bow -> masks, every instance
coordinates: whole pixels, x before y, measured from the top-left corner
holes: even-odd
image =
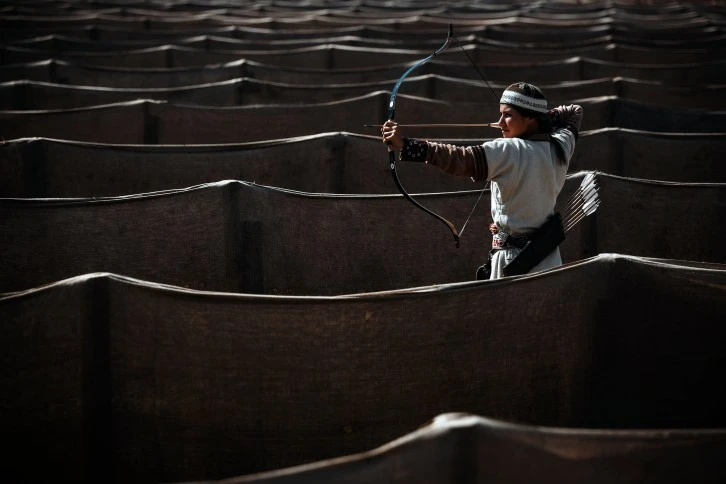
[[[394,181],[398,189],[404,197],[421,210],[436,218],[448,227],[452,234],[457,248],[460,246],[460,238],[466,225],[471,217],[488,185],[488,183],[482,191],[468,218],[463,225],[461,231],[458,231],[454,224],[445,218],[431,210],[425,207],[410,196],[403,187],[398,176],[396,168],[396,156],[393,148],[388,146],[390,170]],[[450,22],[447,38],[443,45],[430,55],[412,65],[397,81],[391,92],[388,110],[388,119],[393,121],[395,114],[395,102],[398,91],[405,78],[412,72],[447,49],[452,39],[455,39],[453,32],[453,26]],[[496,95],[484,76],[460,44],[459,45],[469,61],[484,80],[492,93],[496,99]]]

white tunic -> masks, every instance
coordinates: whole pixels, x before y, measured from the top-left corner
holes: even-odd
[[[575,135],[567,129],[559,129],[553,134],[561,143],[564,149],[566,163],[561,163],[557,158],[554,148],[549,141],[536,141],[517,138],[502,138],[487,142],[482,145],[485,151],[489,178],[492,182],[491,187],[491,215],[499,229],[513,236],[523,235],[531,232],[546,222],[549,216],[553,215],[556,199],[564,184],[569,163],[575,148]],[[520,249],[512,247],[496,251],[492,259],[492,279],[504,277],[501,269],[519,253]],[[534,272],[562,265],[559,247],[529,272]]]

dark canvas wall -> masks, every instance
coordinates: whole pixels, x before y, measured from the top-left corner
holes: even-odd
[[[604,255],[548,273],[507,280],[331,298],[251,296],[190,291],[104,274],[68,280],[37,290],[3,297],[0,308],[5,324],[4,387],[27,397],[3,400],[3,426],[16,438],[53,446],[61,434],[67,444],[63,453],[68,477],[114,475],[120,481],[152,480],[159,482],[214,478],[263,471],[368,450],[413,431],[437,415],[454,409],[521,423],[549,427],[634,430],[669,428],[689,429],[702,452],[695,456],[675,441],[672,457],[713,467],[713,452],[724,447],[724,435],[695,429],[724,426],[725,387],[721,384],[725,351],[722,266]],[[591,436],[572,434],[572,447],[589,455],[607,455],[609,444]],[[549,478],[583,470],[571,461],[549,460]],[[59,413],[70,416],[54,433],[41,432],[35,423],[54,420]],[[619,436],[634,449],[648,448],[639,432]],[[57,471],[38,466],[24,472],[41,480]],[[638,450],[615,461],[626,469],[640,460]],[[499,464],[505,475],[516,475],[519,460],[510,455],[509,465]],[[470,451],[484,454],[484,440],[474,440]],[[33,405],[33,395],[55,405]],[[60,366],[52,358],[37,355],[65,355]],[[532,441],[532,447],[544,450],[542,438]],[[466,451],[450,464],[456,473],[456,461],[472,454]],[[62,381],[61,394],[54,390],[53,381]],[[490,469],[482,465],[482,480]]]
[[[140,100],[64,110],[40,111],[0,111],[0,129],[8,139],[35,136],[101,143],[168,144],[233,143],[311,135],[322,132],[345,131],[355,133],[371,134],[372,130],[362,126],[385,121],[390,92],[376,91],[359,97],[319,104],[274,104],[250,106],[215,107],[174,104],[163,101],[148,101]],[[651,106],[609,97],[576,100],[585,108],[582,131],[611,127],[671,133],[719,133],[726,121],[726,111]],[[481,123],[483,114],[490,122],[498,119],[498,99],[490,96],[470,103],[457,103],[420,98],[401,93],[397,98],[398,120],[403,123],[435,123],[443,119],[458,123]],[[471,129],[443,128],[436,131],[439,137],[455,137],[476,136]],[[496,136],[496,131],[490,129],[491,133],[480,134],[486,137]]]
[[[482,197],[462,236],[461,248],[457,249],[448,228],[397,195],[321,195],[301,193],[240,182],[222,182],[181,190],[103,199],[21,199],[0,201],[0,248],[2,252],[3,291],[22,290],[88,272],[116,272],[143,279],[199,289],[267,294],[326,295],[375,291],[472,280],[477,267],[485,260],[490,242],[488,193]],[[640,256],[725,263],[719,247],[724,235],[720,222],[726,202],[724,184],[675,184],[622,178],[598,174],[602,207],[569,233],[561,249],[564,262],[573,262],[601,253],[627,253]],[[422,204],[462,226],[481,194],[478,190],[416,196]],[[683,244],[681,220],[688,220],[691,225],[712,228]],[[583,173],[571,175],[559,199],[562,205],[582,182]]]
[[[300,483],[723,482],[726,445],[724,366],[724,170],[722,166],[726,105],[723,6],[710,2],[466,2],[346,0],[185,2],[0,0],[0,430],[6,439],[3,481]],[[596,172],[602,206],[567,234],[561,249],[565,265],[547,272],[493,281],[472,281],[491,244],[488,191],[484,193],[456,249],[448,228],[412,205],[393,187],[386,151],[374,127],[386,119],[392,89],[404,71],[442,45],[451,24],[455,37],[446,51],[408,76],[397,97],[396,120],[403,123],[482,123],[496,120],[500,91],[514,81],[531,81],[543,88],[551,105],[581,103],[586,113],[559,207],[575,191],[587,172]],[[398,163],[399,176],[410,194],[461,228],[484,187],[421,164]],[[406,135],[471,145],[500,135],[496,128],[407,129]]]
[[[33,138],[12,141],[0,146],[0,193],[3,198],[63,198],[117,196],[173,189],[224,180],[239,180],[311,193],[364,194],[398,193],[389,172],[386,149],[376,136],[347,133],[325,133],[313,136],[227,145],[106,145]],[[582,132],[569,169],[571,173],[586,170],[633,178],[692,183],[726,183],[726,165],[721,160],[721,154],[726,148],[726,138],[721,134],[662,133],[607,128]],[[413,194],[481,189],[484,185],[463,177],[450,176],[438,170],[413,163],[399,163],[397,169],[404,187]],[[463,144],[479,143],[480,139],[439,141]],[[427,133],[422,130],[411,130],[417,137]]]

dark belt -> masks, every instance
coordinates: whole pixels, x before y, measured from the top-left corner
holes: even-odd
[[[503,272],[505,276],[510,276],[524,274],[528,272],[543,260],[558,247],[561,242],[565,240],[565,234],[560,214],[555,213],[540,227],[531,234],[530,239],[526,245],[512,261],[503,268]]]

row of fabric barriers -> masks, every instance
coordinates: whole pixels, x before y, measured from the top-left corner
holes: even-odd
[[[15,482],[366,482],[726,482],[726,269],[724,253],[726,202],[726,8],[713,2],[671,2],[654,5],[631,1],[541,2],[227,1],[0,1],[0,327],[2,331],[0,421],[6,441],[4,480]],[[602,206],[570,232],[562,247],[564,266],[543,273],[481,282],[472,280],[490,245],[488,191],[472,214],[457,250],[448,229],[406,202],[390,178],[386,151],[373,125],[385,120],[391,90],[400,74],[444,42],[451,22],[457,42],[402,82],[395,117],[401,123],[480,123],[497,119],[499,92],[511,82],[525,80],[541,86],[553,104],[576,102],[585,108],[584,124],[559,206],[573,194],[587,172],[597,172]],[[461,225],[485,187],[420,164],[399,164],[399,177],[418,201]],[[472,145],[497,136],[496,129],[448,128],[409,130],[410,135]]]

